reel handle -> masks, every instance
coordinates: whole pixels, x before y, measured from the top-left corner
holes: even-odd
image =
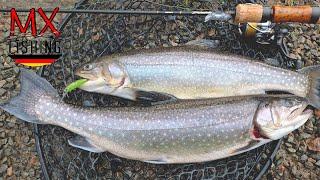
[[[265,7],[261,5],[257,4],[238,4],[236,7],[235,22],[237,23],[256,22],[260,22],[271,21],[275,23],[288,22],[298,22],[303,23],[320,24],[320,7],[304,6],[283,6],[277,5],[270,7]]]

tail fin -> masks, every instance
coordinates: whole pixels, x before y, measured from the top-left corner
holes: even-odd
[[[310,84],[310,88],[306,98],[312,106],[319,109],[320,107],[320,65],[315,65],[317,66],[312,66],[306,67],[298,71],[300,72],[308,75],[309,76]]]
[[[0,108],[4,110],[22,120],[29,122],[41,124],[41,123],[37,118],[34,108],[39,99],[44,95],[53,97],[58,95],[57,91],[52,87],[50,83],[33,72],[25,69],[20,69],[21,72],[20,75],[21,90],[19,95],[11,99],[8,103],[0,104]]]

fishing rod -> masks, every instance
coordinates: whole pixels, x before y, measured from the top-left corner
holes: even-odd
[[[320,7],[315,7],[306,5],[302,6],[281,6],[277,5],[273,6],[264,6],[257,4],[252,4],[248,3],[246,4],[238,4],[233,11],[181,11],[150,11],[138,10],[140,11],[132,10],[117,10],[103,9],[99,10],[89,9],[60,9],[57,13],[74,13],[83,14],[87,13],[94,14],[110,14],[129,15],[133,14],[138,15],[171,15],[194,16],[205,16],[205,22],[212,21],[226,21],[237,25],[241,36],[248,40],[252,40],[260,44],[267,45],[271,45],[275,44],[280,47],[282,54],[289,58],[289,52],[284,42],[284,38],[289,31],[286,29],[274,29],[276,23],[293,22],[320,24]],[[18,12],[30,12],[30,9],[14,9]],[[0,12],[11,12],[11,9],[0,9]],[[52,12],[54,9],[43,9],[44,12]]]
[[[316,24],[320,24],[320,7],[315,7],[307,5],[301,6],[282,6],[278,5],[272,6],[265,6],[257,4],[237,4],[235,11],[225,11],[227,12],[219,11],[162,11],[122,10],[111,10],[107,9],[103,10],[76,9],[60,9],[58,13],[81,13],[104,14],[117,14],[128,15],[132,14],[141,15],[174,15],[197,16],[205,16],[205,22],[214,20],[217,21],[231,21],[235,23],[246,23],[250,22],[253,23],[257,23],[269,21],[276,23],[291,22],[309,23]],[[29,9],[16,9],[16,12],[29,12]],[[0,9],[0,12],[10,12],[12,9]],[[44,9],[45,12],[52,12],[54,9]]]

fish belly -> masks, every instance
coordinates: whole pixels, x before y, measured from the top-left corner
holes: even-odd
[[[110,152],[126,158],[157,163],[176,163],[199,162],[213,160],[235,155],[238,149],[240,149],[248,145],[251,141],[248,133],[249,129],[246,127],[242,126],[238,123],[232,124],[225,124],[218,126],[200,127],[177,129],[146,131],[126,131],[112,132],[113,136],[118,137],[114,140],[114,144],[117,144],[117,148]]]

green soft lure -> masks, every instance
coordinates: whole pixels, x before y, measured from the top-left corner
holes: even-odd
[[[81,79],[79,80],[75,80],[77,81],[73,82],[67,86],[64,90],[65,93],[68,93],[73,91],[78,88],[86,82],[87,82],[87,79]]]

